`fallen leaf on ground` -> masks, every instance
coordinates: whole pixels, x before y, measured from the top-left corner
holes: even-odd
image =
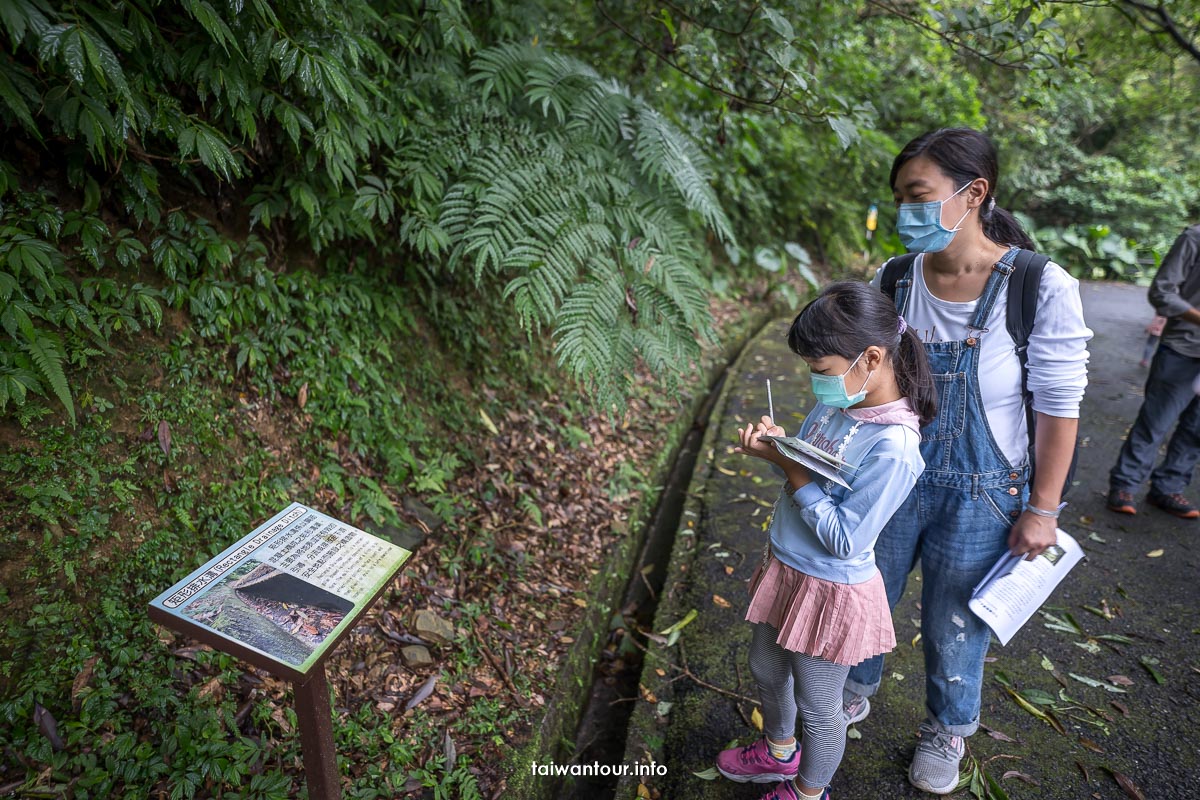
[[[1161,557],[1164,553],[1164,549],[1160,548],[1146,553],[1146,557],[1152,558]]]
[[[1004,733],[982,723],[979,726],[984,729],[990,738],[1006,742],[1015,742],[1016,740]]]
[[[762,731],[763,729],[763,718],[759,708],[755,707],[751,714],[751,723],[757,730]]]
[[[415,693],[405,705],[405,711],[410,710],[428,698],[432,693],[440,676],[439,672],[429,677]]]
[[[1067,674],[1072,678],[1086,685],[1096,688],[1103,688],[1107,691],[1118,693],[1125,693],[1125,689],[1106,682],[1071,672]]]
[[[730,602],[719,595],[713,594],[712,599],[713,603],[718,606],[724,608],[730,608],[732,604]]]
[[[1039,782],[1027,774],[1014,770],[1009,770],[1000,777],[1003,779],[1016,778],[1034,786],[1040,786]]]
[[[680,630],[696,618],[699,612],[695,609],[691,609],[682,619],[660,632],[663,635],[668,635]]]
[[[171,436],[169,423],[165,420],[161,420],[158,425],[157,432],[158,442],[163,453],[169,458],[171,446]]]
[[[1146,800],[1145,796],[1141,789],[1127,776],[1108,767],[1103,767],[1112,776],[1128,797],[1138,800]]]
[[[1123,686],[1130,686],[1135,684],[1128,676],[1117,674],[1119,675],[1112,675],[1107,677],[1108,681],[1116,685]]]
[[[1166,682],[1165,678],[1161,675],[1155,667],[1160,663],[1158,659],[1152,656],[1144,655],[1140,657],[1140,662],[1143,666],[1151,675],[1158,685],[1164,685]]]
[[[703,780],[711,781],[716,779],[719,775],[718,770],[714,767],[713,767],[701,772],[692,772],[693,775]]]

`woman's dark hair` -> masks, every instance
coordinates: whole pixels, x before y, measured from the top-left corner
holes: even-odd
[[[988,181],[988,193],[980,207],[980,216],[984,234],[992,241],[1004,245],[1014,245],[1027,249],[1033,249],[1033,243],[1021,225],[1011,213],[997,206],[994,199],[998,177],[998,161],[996,146],[984,133],[968,128],[945,128],[925,133],[909,142],[894,159],[890,176],[890,184],[894,190],[898,172],[906,162],[919,156],[929,158],[953,181],[956,191],[979,177]]]
[[[915,332],[908,328],[900,334],[899,316],[893,302],[882,292],[866,283],[851,281],[831,283],[797,315],[788,333],[788,346],[801,357],[813,359],[836,355],[852,360],[870,346],[882,347],[890,356],[894,374],[901,394],[909,399],[923,426],[933,420],[937,411],[937,398],[924,347]]]

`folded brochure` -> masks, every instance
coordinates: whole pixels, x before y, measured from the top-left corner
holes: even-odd
[[[1026,560],[1023,555],[1005,554],[974,589],[968,604],[971,611],[990,627],[1002,644],[1007,644],[1012,637],[1038,609],[1067,574],[1085,555],[1076,540],[1059,528],[1056,543],[1031,560]]]
[[[761,440],[771,441],[782,454],[806,467],[810,470],[846,488],[851,488],[840,473],[848,473],[854,469],[853,465],[797,437],[769,436],[760,436]]]

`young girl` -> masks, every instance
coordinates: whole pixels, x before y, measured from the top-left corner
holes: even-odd
[[[894,649],[895,639],[884,584],[874,563],[873,548],[880,530],[911,491],[924,466],[919,450],[921,426],[936,414],[936,396],[923,348],[884,293],[861,282],[832,283],[795,318],[788,335],[789,346],[809,365],[816,404],[801,426],[799,437],[853,465],[845,489],[782,455],[763,435],[785,435],[769,417],[738,431],[741,443],[736,451],[763,459],[779,467],[787,479],[774,509],[764,561],[751,580],[748,619],[754,626],[749,659],[762,704],[765,739],[718,754],[717,767],[725,777],[741,782],[783,782],[763,799],[829,798],[827,787],[843,756],[847,724],[842,712],[842,688],[849,668],[861,660]],[[799,743],[794,736],[798,711],[802,729]]]

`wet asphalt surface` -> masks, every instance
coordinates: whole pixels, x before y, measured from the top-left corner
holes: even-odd
[[[1087,556],[1056,590],[1042,610],[1077,622],[1082,634],[1053,630],[1036,614],[1005,648],[994,641],[986,671],[981,720],[994,734],[982,730],[969,740],[970,752],[1011,798],[1129,798],[1113,773],[1124,776],[1150,800],[1194,800],[1200,791],[1200,522],[1180,520],[1142,503],[1137,517],[1115,515],[1104,508],[1108,472],[1140,404],[1146,369],[1138,365],[1152,311],[1141,287],[1088,283],[1081,286],[1086,318],[1096,335],[1090,344],[1089,387],[1082,407],[1080,461],[1061,525],[1080,542]],[[777,419],[792,433],[809,404],[807,373],[785,344],[786,319],[770,325],[746,347],[715,407],[678,534],[655,629],[662,630],[694,608],[699,613],[664,660],[647,663],[641,683],[655,700],[672,703],[664,716],[662,706],[640,701],[631,724],[625,759],[628,764],[653,756],[669,773],[643,781],[663,798],[758,798],[771,786],[698,779],[722,747],[753,741],[752,705],[679,675],[678,664],[709,685],[743,697],[755,695],[745,658],[751,630],[743,620],[746,586],[766,538],[762,528],[779,483],[764,466],[731,452],[738,425],[765,412],[764,380],[771,377]],[[923,709],[923,671],[919,633],[919,575],[914,575],[894,617],[898,648],[887,660],[884,681],[869,718],[858,725],[831,788],[836,800],[930,797],[909,785],[906,775]],[[1062,732],[1020,707],[997,679],[999,675],[1025,695],[1047,700]],[[637,779],[621,782],[616,797],[635,796]],[[1106,681],[1123,693],[1085,684],[1071,675]],[[1095,638],[1103,635],[1127,637],[1129,643]]]

